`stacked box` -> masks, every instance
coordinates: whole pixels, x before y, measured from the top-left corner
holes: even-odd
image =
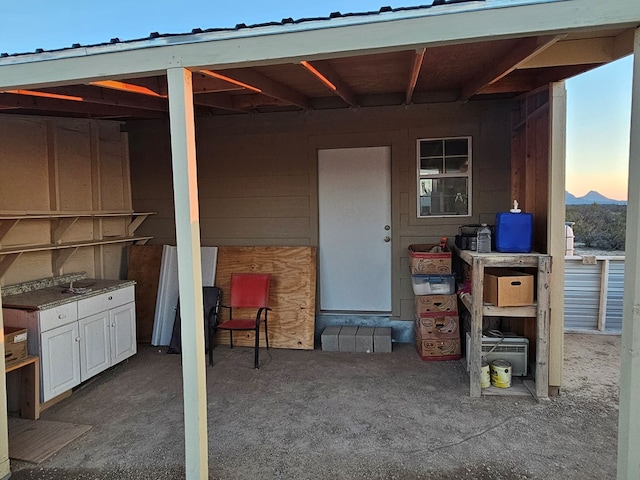
[[[455,292],[455,277],[451,274],[451,253],[447,251],[437,252],[429,252],[434,245],[410,245],[409,250],[409,260],[415,297],[415,319],[414,326],[415,344],[417,352],[424,361],[448,360],[461,359],[461,346],[459,320],[457,304],[457,296]]]
[[[6,326],[4,330],[5,358],[5,367],[8,367],[21,361],[27,358],[27,328],[12,327]]]

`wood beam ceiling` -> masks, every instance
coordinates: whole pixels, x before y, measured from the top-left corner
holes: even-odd
[[[410,104],[412,100],[416,84],[421,71],[424,60],[426,49],[422,48],[414,52],[413,61],[410,69],[409,76],[409,81],[407,86],[405,100],[405,104]]]
[[[503,78],[523,64],[564,37],[564,35],[552,35],[554,36],[535,37],[531,37],[520,40],[510,52],[501,58],[496,60],[493,65],[489,66],[462,89],[460,100],[465,101],[485,88]]]
[[[306,70],[312,73],[314,77],[336,95],[340,97],[346,104],[352,107],[358,107],[359,103],[354,92],[352,90],[333,69],[327,61],[314,61],[313,63],[304,61],[300,64],[307,69]]]

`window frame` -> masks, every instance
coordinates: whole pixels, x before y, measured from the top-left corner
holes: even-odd
[[[453,218],[468,217],[472,216],[472,193],[473,189],[472,180],[472,135],[464,135],[462,136],[420,138],[416,140],[416,173],[417,177],[416,186],[416,215],[418,219],[437,218]],[[421,202],[421,184],[423,180],[451,179],[452,178],[467,179],[467,210],[466,214],[448,214],[450,213],[438,214],[422,215]],[[443,143],[442,151],[443,171],[445,167],[447,157],[444,145],[451,140],[467,140],[467,158],[468,164],[466,173],[461,172],[429,174],[421,174],[421,160],[428,158],[437,158],[437,156],[421,156],[421,146],[423,142],[432,142],[439,141]],[[461,154],[448,156],[450,158],[461,157]]]

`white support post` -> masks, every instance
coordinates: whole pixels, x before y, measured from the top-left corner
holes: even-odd
[[[205,354],[200,242],[200,231],[197,182],[195,133],[192,82],[191,72],[179,67],[167,69],[175,211],[181,324],[184,402],[185,445],[186,459],[186,479],[208,479],[208,459]]]
[[[621,357],[621,365],[619,411],[617,480],[637,480],[640,476],[640,462],[638,454],[638,446],[640,442],[640,366],[640,293],[640,252],[639,248],[640,236],[640,28],[635,31],[630,144],[626,241],[626,248]]]

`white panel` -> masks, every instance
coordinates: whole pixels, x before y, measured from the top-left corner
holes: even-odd
[[[163,250],[162,263],[151,344],[155,346],[169,345],[171,338],[179,294],[177,255],[177,250],[175,246],[164,245]],[[203,286],[214,286],[217,261],[217,247],[201,247],[202,279]]]
[[[39,312],[40,331],[44,332],[75,321],[78,319],[77,310],[77,302],[73,302],[65,304]]]
[[[391,231],[384,228],[391,225],[391,206],[390,147],[371,147],[365,148],[321,150],[318,157],[319,195],[319,229],[320,303],[321,310],[338,311],[387,312],[391,310],[391,241],[385,241],[385,237],[391,238]]]

